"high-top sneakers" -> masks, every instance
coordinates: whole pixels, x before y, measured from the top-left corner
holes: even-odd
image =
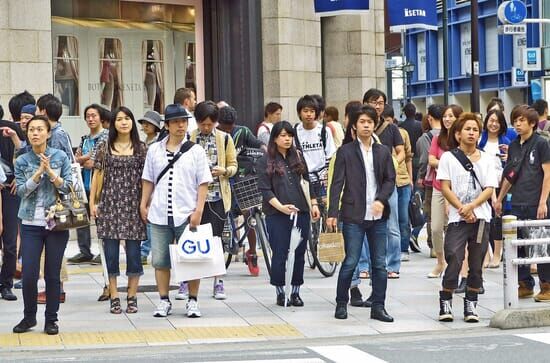
[[[350,289],[350,305],[356,307],[361,307],[363,306],[363,302],[362,295],[358,287],[359,286],[355,286]]]
[[[475,323],[479,322],[479,316],[477,312],[477,292],[467,291],[464,300],[464,321],[466,322]]]
[[[440,291],[439,294],[440,295],[439,302],[440,306],[439,317],[439,321],[448,322],[452,322],[453,320],[452,307],[452,295],[450,292],[446,291]]]

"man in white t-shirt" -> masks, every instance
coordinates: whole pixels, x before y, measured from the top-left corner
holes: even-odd
[[[257,130],[257,138],[261,141],[266,145],[268,145],[270,134],[274,124],[281,121],[282,107],[279,103],[274,102],[270,102],[265,106],[264,115],[264,120],[258,125]]]
[[[482,265],[488,244],[489,224],[491,220],[491,208],[488,201],[498,184],[493,160],[491,156],[476,148],[482,126],[476,115],[464,112],[454,125],[455,134],[450,136],[450,143],[451,151],[445,152],[440,159],[436,178],[442,182],[442,193],[449,205],[449,222],[444,243],[444,253],[447,264],[442,283],[442,289],[440,293],[440,306],[439,321],[452,321],[452,293],[458,286],[458,277],[465,255],[465,247],[467,247],[469,267],[464,304],[464,321],[469,322],[478,322],[477,305],[478,293],[482,285]],[[473,171],[468,171],[464,165],[473,167]],[[458,141],[458,149],[454,147]]]
[[[305,95],[297,102],[297,111],[301,122],[295,126],[296,133],[295,138],[295,142],[298,148],[302,151],[310,176],[310,182],[315,184],[320,181],[318,196],[326,197],[326,186],[328,167],[329,161],[336,152],[336,148],[330,130],[317,121],[319,118],[319,107],[315,99],[311,96]]]

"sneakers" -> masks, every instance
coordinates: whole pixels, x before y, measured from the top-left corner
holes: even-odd
[[[537,302],[550,302],[550,283],[546,283],[540,282],[540,287],[541,291],[535,296],[534,295],[534,300]]]
[[[201,317],[201,312],[200,312],[198,303],[195,299],[191,299],[187,302],[186,307],[187,313],[187,317],[192,318],[196,318]]]
[[[91,264],[97,265],[101,265],[102,263],[101,259],[101,255],[100,254],[96,255],[91,261]]]
[[[161,299],[154,312],[153,316],[156,317],[166,317],[171,314],[172,305],[170,301],[169,300]]]
[[[92,262],[93,258],[93,256],[87,256],[81,253],[79,253],[74,256],[68,259],[67,258],[67,263],[72,264],[88,263]]]
[[[452,322],[453,320],[452,307],[452,295],[450,292],[444,291],[440,291],[439,294],[440,295],[439,302],[440,307],[439,316],[439,321],[448,322]]]
[[[407,252],[402,252],[401,255],[401,260],[402,262],[406,262],[410,261],[409,253]]]
[[[178,292],[175,297],[176,300],[187,300],[189,295],[188,284],[187,282],[181,281],[180,284],[178,291]]]
[[[464,302],[464,321],[466,322],[475,323],[479,322],[479,317],[477,311],[477,293],[474,300],[474,297],[469,296],[465,297]]]
[[[219,300],[225,300],[227,297],[225,293],[223,282],[223,281],[215,279],[214,280],[213,295],[214,299]]]
[[[248,250],[247,250],[245,254],[246,256],[246,263],[248,267],[249,271],[252,276],[257,276],[259,275],[259,271],[258,260],[257,255],[252,253],[252,251]]]
[[[519,281],[518,296],[520,299],[524,298],[528,298],[533,297],[534,293],[533,288],[528,286],[526,282],[522,281]]]
[[[415,253],[421,252],[421,249],[418,243],[418,237],[412,234],[411,235],[409,242],[409,246],[413,252],[417,252]]]

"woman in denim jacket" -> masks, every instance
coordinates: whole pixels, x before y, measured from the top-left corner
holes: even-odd
[[[50,335],[58,334],[57,315],[59,307],[60,285],[60,272],[62,260],[69,236],[69,231],[52,231],[47,228],[46,216],[45,210],[55,203],[59,193],[66,194],[72,181],[71,176],[69,159],[65,152],[47,146],[47,142],[51,129],[48,119],[42,116],[35,116],[27,125],[27,137],[31,146],[32,150],[18,157],[15,163],[15,175],[18,195],[21,199],[18,217],[21,221],[21,252],[23,260],[23,281],[24,319],[12,329],[14,333],[23,333],[28,331],[37,324],[36,318],[37,308],[37,282],[39,275],[40,255],[45,248],[45,263],[46,303],[44,332]]]

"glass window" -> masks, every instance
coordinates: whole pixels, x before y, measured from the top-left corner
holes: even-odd
[[[195,69],[196,65],[195,44],[194,42],[187,42],[186,45],[186,52],[185,57],[186,61],[185,84],[185,88],[192,88],[196,92],[196,74]]]
[[[53,63],[54,71],[54,94],[61,100],[63,107],[63,115],[72,116],[79,116],[79,68],[78,43],[76,38],[72,36],[58,36],[54,44],[54,59]]]
[[[122,68],[122,45],[120,39],[110,38],[100,39],[99,48],[100,89],[101,94],[100,96],[101,104],[105,106],[108,109],[113,110],[123,105],[123,91]]]
[[[143,86],[144,104],[144,111],[150,110],[154,110],[160,113],[164,113],[164,54],[163,45],[160,40],[145,40],[142,44],[142,58],[144,73]]]

